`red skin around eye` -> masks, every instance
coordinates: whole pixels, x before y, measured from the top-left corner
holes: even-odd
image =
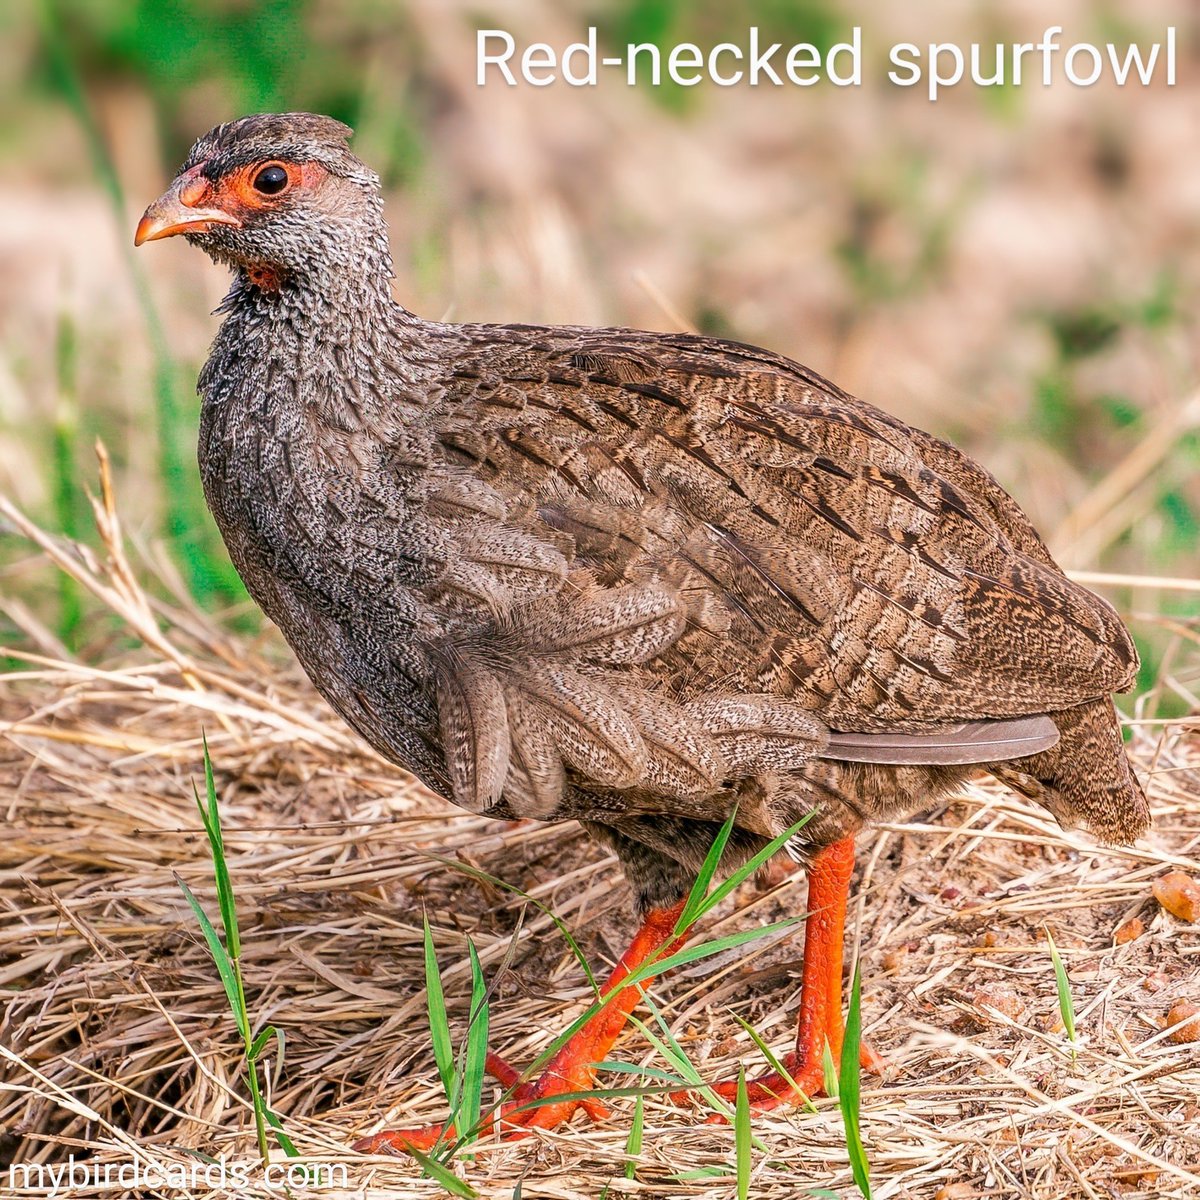
[[[270,211],[281,198],[299,189],[314,189],[329,175],[325,168],[314,162],[297,163],[275,160],[253,164],[230,173],[213,182],[198,178],[188,185],[181,197],[190,206],[218,208],[241,220],[255,213]],[[254,188],[254,180],[266,166],[281,166],[288,174],[288,185],[281,191],[268,196]]]

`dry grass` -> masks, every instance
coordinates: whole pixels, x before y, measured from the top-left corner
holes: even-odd
[[[240,902],[251,1014],[286,1031],[286,1061],[269,1065],[271,1100],[308,1163],[345,1163],[350,1186],[314,1190],[320,1196],[437,1195],[413,1163],[361,1159],[345,1150],[353,1139],[388,1124],[434,1121],[444,1110],[425,1025],[421,919],[428,912],[442,957],[451,1021],[461,1033],[470,990],[465,937],[473,937],[489,977],[501,972],[492,1012],[494,1045],[521,1062],[535,1056],[588,1002],[582,973],[546,915],[441,861],[480,866],[549,905],[570,925],[594,967],[617,957],[629,924],[628,898],[613,860],[597,857],[575,826],[506,828],[452,809],[363,748],[322,705],[276,645],[240,642],[189,607],[152,600],[138,584],[161,555],[129,564],[109,488],[95,505],[106,561],[50,538],[5,500],[1,515],[120,617],[120,633],[87,664],[64,656],[28,609],[3,604],[43,653],[9,650],[27,665],[5,678],[0,771],[6,835],[0,845],[0,1151],[7,1162],[60,1162],[69,1153],[115,1163],[196,1164],[190,1148],[254,1168],[254,1147],[236,1034],[217,976],[172,872],[213,906],[211,865],[191,794],[207,729],[222,795],[228,861]],[[1161,1026],[1173,1002],[1200,999],[1200,936],[1156,907],[1150,884],[1169,865],[1200,872],[1200,793],[1194,720],[1136,723],[1132,749],[1153,797],[1156,831],[1138,848],[1103,851],[990,782],[925,820],[877,830],[861,848],[856,933],[863,949],[865,1031],[892,1066],[864,1089],[864,1130],[877,1196],[927,1197],[951,1182],[988,1196],[1179,1197],[1200,1195],[1200,1043],[1171,1044]],[[732,1193],[733,1132],[650,1097],[635,1181],[623,1178],[631,1101],[604,1127],[577,1125],[516,1144],[486,1144],[459,1170],[483,1196],[596,1197],[607,1180],[611,1195],[726,1197]],[[757,1056],[730,1013],[741,1013],[776,1048],[789,1041],[801,939],[787,935],[698,963],[655,987],[676,1036],[708,1079],[724,1078]],[[824,1100],[815,1112],[758,1116],[752,1196],[791,1197],[817,1187],[848,1195],[850,1175],[837,1107]],[[802,883],[778,876],[727,901],[720,930],[801,911]],[[1062,1031],[1044,925],[1051,927],[1070,975],[1081,1038],[1074,1064]],[[617,1048],[626,1060],[652,1063],[650,1048],[632,1031]],[[1114,930],[1135,914],[1147,927],[1133,942],[1115,947]],[[202,1193],[223,1198],[270,1194],[254,1184]],[[118,1184],[61,1195],[134,1195]],[[674,1179],[705,1167],[729,1170],[721,1177]]]

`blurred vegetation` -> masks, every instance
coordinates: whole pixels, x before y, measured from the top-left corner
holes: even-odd
[[[20,162],[49,189],[68,182],[104,193],[120,228],[131,209],[101,109],[114,95],[133,94],[153,116],[154,158],[165,176],[207,124],[235,113],[279,109],[322,110],[356,127],[362,152],[416,217],[398,254],[403,272],[430,296],[447,292],[467,230],[478,243],[521,181],[465,173],[478,157],[480,115],[463,100],[426,19],[402,0],[33,0],[0,16],[16,71],[0,83],[0,99],[15,115],[0,139],[0,168]],[[954,279],[965,227],[996,183],[995,164],[946,172],[947,148],[899,125],[880,133],[876,154],[849,162],[820,137],[819,120],[777,134],[760,115],[722,126],[718,108],[751,99],[667,84],[644,92],[633,136],[665,148],[679,145],[681,131],[736,162],[736,142],[763,139],[761,154],[796,154],[796,199],[773,214],[783,229],[812,217],[824,230],[828,272],[818,277],[834,367],[868,334],[894,327],[902,343],[909,314],[933,311]],[[1140,291],[1112,271],[1104,286],[1067,300],[1036,296],[1008,308],[1001,340],[1035,347],[1014,386],[1024,388],[1020,409],[944,405],[924,420],[990,463],[993,445],[1015,445],[1008,467],[1045,449],[1089,487],[1155,428],[1163,414],[1110,363],[1158,358],[1179,402],[1197,373],[1185,347],[1195,341],[1198,281],[1181,256],[1167,249],[1141,272]],[[40,519],[81,542],[92,538],[84,482],[94,477],[90,444],[104,436],[142,504],[148,485],[144,465],[126,460],[130,398],[83,392],[128,346],[96,345],[81,317],[63,307],[55,315],[47,362],[35,363],[9,341],[0,346],[18,383],[52,397],[18,428],[0,410],[0,435],[18,444],[47,482]],[[196,359],[178,351],[172,329],[122,234],[122,265],[137,302],[141,329],[131,332],[149,363],[140,410],[153,424],[158,461],[147,509],[193,597],[250,625],[257,622],[205,510],[194,464]],[[752,22],[767,40],[812,42],[824,52],[871,15],[840,0],[764,0],[737,6],[714,0],[575,0],[555,12],[574,36],[594,22],[603,44],[741,41]],[[708,332],[755,341],[774,338],[786,351],[809,358],[793,317],[775,320],[775,296],[818,291],[811,280],[768,253],[739,275],[720,257],[728,217],[691,218],[686,183],[665,176],[641,183],[641,196],[680,188],[672,225],[689,246],[679,276],[664,281],[687,319]],[[621,164],[581,148],[578,168],[563,167],[576,134],[545,95],[536,124],[550,180],[582,251],[576,270],[612,271],[606,252],[621,240],[653,248],[666,231],[651,206],[621,208],[605,171]],[[1160,574],[1195,574],[1200,567],[1200,435],[1184,429],[1151,486],[1143,517],[1105,541],[1087,565]],[[1078,167],[1113,208],[1136,205],[1135,134],[1109,118],[1096,120],[1090,157]],[[45,600],[43,618],[68,648],[81,649],[102,632],[86,598],[65,580]],[[1017,145],[1032,132],[1015,88],[980,92],[968,130]],[[1035,511],[1062,519],[1067,491],[1033,465],[1000,477]],[[62,161],[20,129],[56,129],[57,114],[67,114],[91,157],[87,172]],[[1193,624],[1200,615],[1196,594],[1154,594],[1163,616]],[[456,2],[445,9],[463,25],[505,24],[504,7],[480,1],[481,14]],[[1147,682],[1157,678],[1167,638],[1139,623]],[[1005,18],[989,8],[975,18],[980,39],[1001,36]],[[502,258],[478,266],[469,281],[486,299]],[[1097,2],[1088,31],[1114,37],[1112,13]],[[15,577],[41,605],[46,582]],[[737,174],[727,168],[708,184],[737,188]],[[8,547],[0,565],[20,563],[25,549]],[[786,100],[802,113],[808,95]],[[1165,697],[1163,713],[1184,702]]]
[[[125,257],[152,347],[154,363],[153,391],[159,452],[158,469],[162,490],[163,532],[178,557],[193,595],[203,604],[236,599],[244,595],[244,588],[220,546],[218,534],[207,514],[199,481],[194,468],[195,426],[185,398],[195,387],[185,383],[169,347],[165,328],[138,265],[133,261],[126,242]],[[50,7],[42,26],[48,77],[64,103],[72,110],[87,140],[95,173],[103,184],[118,219],[125,209],[122,187],[107,146],[95,122],[78,70],[74,52],[64,35],[61,21]],[[71,423],[56,425],[54,489],[60,518],[70,513],[73,522],[63,530],[79,541],[81,530],[74,516],[80,506],[73,483],[78,473],[78,462],[70,441]],[[58,346],[60,397],[68,413],[73,406],[75,338],[70,321],[61,319]],[[76,600],[68,583],[60,625],[60,636],[69,647],[75,641],[80,619]]]
[[[247,3],[200,0],[46,0],[46,12],[62,47],[85,78],[128,79],[147,89],[167,131],[176,129],[183,98],[198,84],[217,82],[232,108],[245,112],[281,110],[302,105],[351,122],[357,114],[356,62],[348,46],[311,37],[304,18],[313,7],[307,0],[251,0]],[[49,68],[39,80],[52,92],[64,93],[61,73]],[[183,129],[182,137],[195,136]]]

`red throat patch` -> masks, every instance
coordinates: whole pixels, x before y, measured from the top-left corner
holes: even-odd
[[[265,292],[275,292],[279,290],[281,279],[279,269],[264,263],[258,263],[246,268],[247,277],[256,287]]]

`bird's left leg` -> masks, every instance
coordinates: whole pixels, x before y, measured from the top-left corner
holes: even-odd
[[[512,1093],[495,1118],[486,1118],[479,1132],[482,1137],[498,1126],[502,1138],[518,1138],[534,1128],[552,1128],[570,1119],[578,1107],[597,1119],[607,1114],[603,1106],[592,1100],[568,1099],[556,1102],[554,1098],[592,1089],[595,1065],[608,1054],[646,988],[654,981],[650,976],[628,985],[624,980],[649,962],[667,958],[684,944],[688,930],[675,931],[684,906],[683,899],[672,907],[652,909],[601,991],[602,1007],[554,1054],[538,1079],[521,1084],[520,1074],[497,1055],[488,1053],[487,1071]],[[455,1132],[452,1126],[435,1125],[416,1128],[383,1131],[357,1142],[353,1148],[364,1153],[403,1152],[414,1147],[424,1151]]]

